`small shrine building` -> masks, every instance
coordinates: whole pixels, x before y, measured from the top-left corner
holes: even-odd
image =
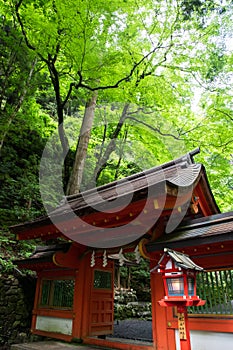
[[[136,350],[178,350],[176,311],[172,308],[161,308],[158,302],[164,295],[162,278],[159,274],[151,272],[151,289],[153,341],[151,345],[140,343],[122,342],[107,336],[113,333],[114,321],[114,262],[117,253],[121,260],[125,252],[134,252],[150,261],[151,271],[158,262],[165,247],[173,249],[189,255],[195,263],[205,268],[209,277],[201,276],[202,280],[200,284],[209,290],[214,289],[212,297],[203,288],[201,298],[209,298],[208,306],[199,310],[190,309],[191,335],[195,343],[202,337],[225,336],[227,345],[229,336],[233,341],[233,253],[233,213],[221,214],[211,191],[204,166],[193,161],[196,150],[175,160],[115,182],[65,198],[63,203],[49,215],[11,228],[19,240],[41,239],[44,243],[27,259],[17,261],[18,267],[36,271],[38,277],[34,305],[31,330],[36,334],[70,342],[77,341],[112,348]],[[207,350],[212,344],[207,342]]]

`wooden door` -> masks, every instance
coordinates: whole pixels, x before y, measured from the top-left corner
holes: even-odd
[[[99,268],[97,267],[93,269],[92,282],[91,294],[90,305],[90,312],[89,335],[103,335],[112,334],[113,330],[114,316],[114,275],[113,277],[114,270],[114,266],[113,262],[108,262],[108,268]]]

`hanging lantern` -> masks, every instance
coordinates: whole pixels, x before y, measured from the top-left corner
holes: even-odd
[[[157,302],[162,306],[176,306],[177,308],[178,327],[180,340],[180,350],[191,350],[190,331],[189,332],[188,319],[187,306],[197,306],[204,305],[205,301],[200,299],[196,294],[196,273],[203,271],[203,268],[197,265],[186,255],[176,251],[166,248],[165,247],[164,253],[156,267],[151,272],[156,270],[162,274],[165,292],[165,297]]]
[[[161,258],[157,266],[153,269],[162,274],[164,284],[165,294],[164,299],[159,301],[160,305],[165,306],[173,306],[184,305],[189,306],[196,305],[194,306],[202,305],[206,302],[202,300],[196,294],[196,277],[197,273],[203,271],[203,268],[195,264],[187,255],[165,248],[164,250],[164,254]]]

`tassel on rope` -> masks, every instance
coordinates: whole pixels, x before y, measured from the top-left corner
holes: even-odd
[[[104,250],[103,259],[103,267],[106,267],[108,263],[107,261],[107,257],[106,250]]]
[[[137,245],[134,251],[135,255],[136,262],[138,265],[141,261],[141,257],[138,245]]]
[[[91,258],[91,262],[90,266],[93,267],[95,266],[95,251],[93,250]]]
[[[123,266],[124,262],[124,257],[122,247],[119,252],[119,265],[122,266]]]

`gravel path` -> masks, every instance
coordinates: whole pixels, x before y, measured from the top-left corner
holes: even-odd
[[[131,339],[135,340],[150,341],[152,342],[152,321],[133,319],[126,319],[128,320],[123,320],[115,321],[114,324],[114,332],[113,337],[120,338]]]

